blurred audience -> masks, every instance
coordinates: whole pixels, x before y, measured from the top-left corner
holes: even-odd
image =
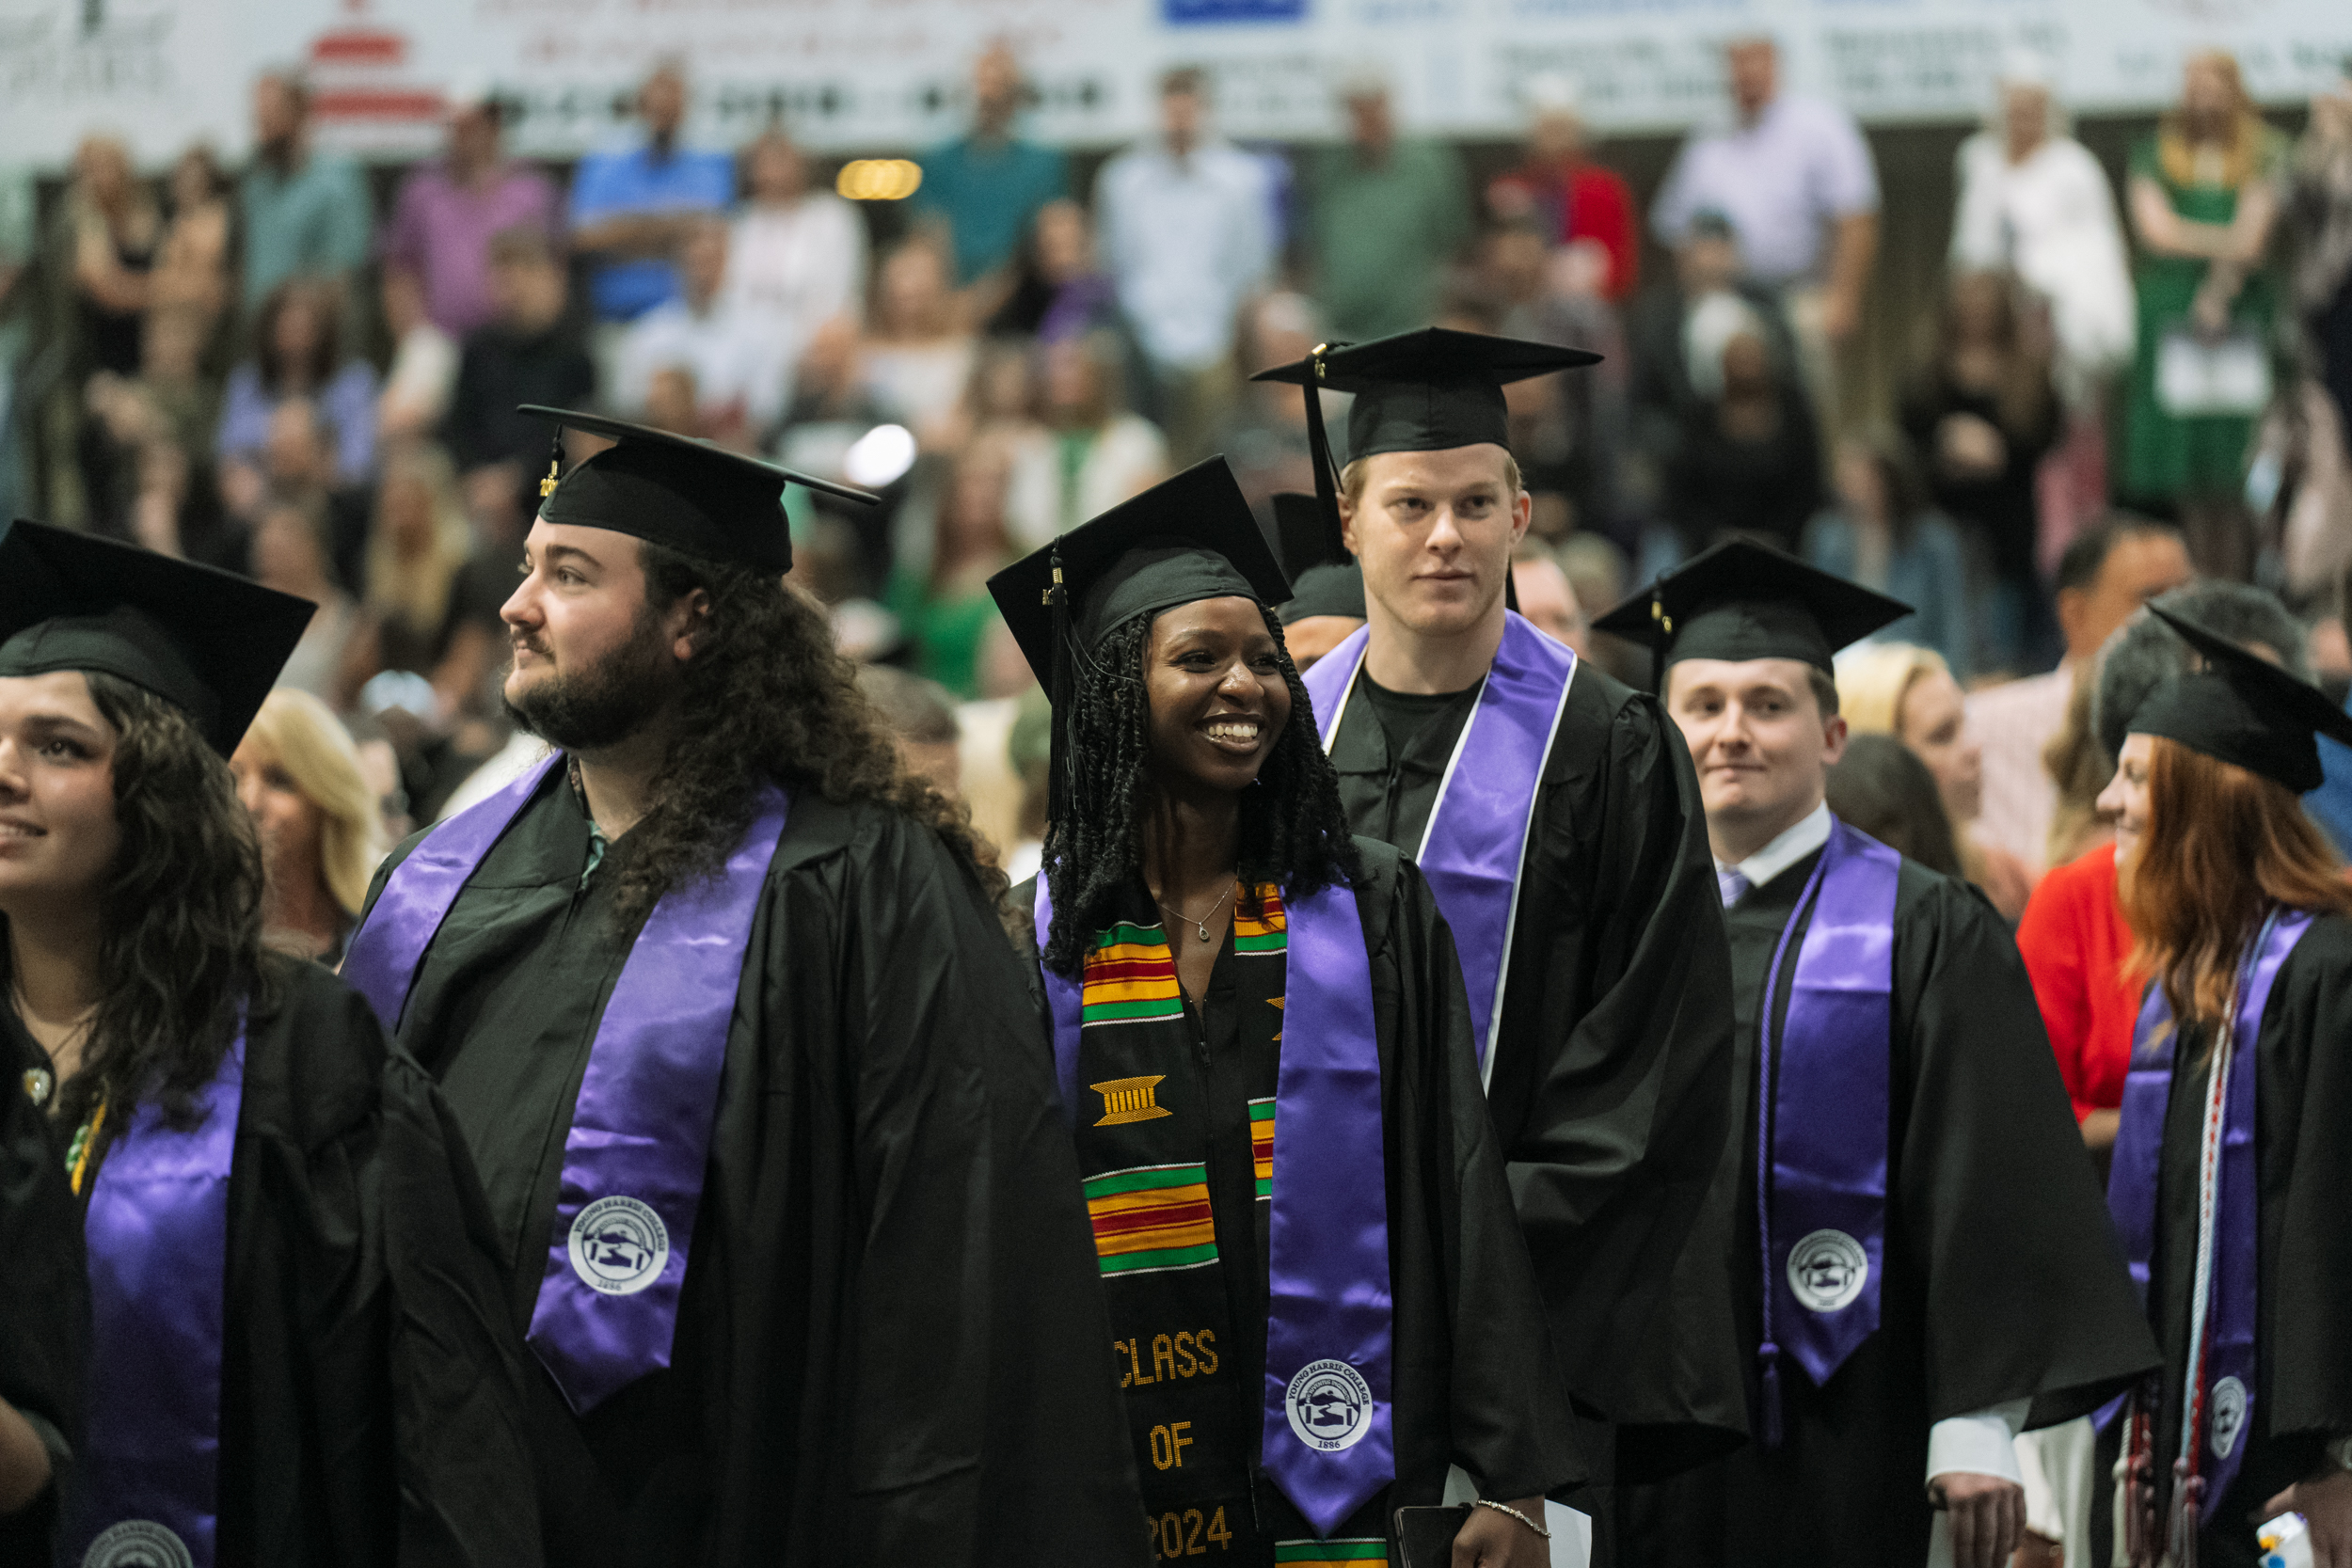
[[[857,672],[857,685],[893,738],[903,769],[952,801],[961,799],[960,734],[955,707],[947,692],[937,683],[889,666],[866,665]]]
[[[386,460],[368,544],[365,599],[367,643],[357,661],[369,677],[387,670],[425,676],[435,690],[437,719],[449,720],[480,704],[487,679],[503,657],[506,641],[498,611],[512,590],[515,563],[502,553],[477,552],[452,463],[440,448],[421,444],[396,449]]]
[[[1007,267],[1042,206],[1070,194],[1065,153],[1021,139],[1014,129],[1027,92],[1016,55],[1001,40],[987,46],[975,63],[971,87],[972,129],[964,137],[933,149],[921,159],[925,177],[912,202],[919,221],[930,227],[948,245],[956,284],[968,287]]]
[[[572,248],[596,263],[590,285],[590,302],[599,324],[625,324],[677,295],[678,281],[672,259],[700,217],[723,212],[735,198],[735,161],[727,152],[687,147],[681,139],[689,106],[689,88],[682,67],[667,61],[651,71],[637,92],[636,110],[644,133],[636,146],[589,152],[574,169],[568,210]]]
[[[728,224],[713,215],[698,219],[689,228],[678,253],[679,293],[640,314],[627,329],[613,360],[614,375],[605,399],[618,413],[646,419],[659,373],[684,370],[692,380],[684,418],[646,420],[710,440],[739,451],[755,451],[788,404],[791,347],[782,318],[749,307],[726,286],[730,266]]]
[[[1057,198],[1041,206],[1018,253],[1002,303],[988,319],[989,333],[1054,341],[1105,327],[1123,330],[1114,282],[1100,267],[1091,225],[1083,207],[1069,198]]]
[[[986,580],[1028,546],[1016,547],[1008,526],[1007,499],[1011,467],[1006,452],[994,445],[976,444],[955,461],[936,512],[935,531],[925,565],[903,562],[895,573],[887,593],[887,607],[896,616],[914,670],[961,700],[982,695],[979,666],[983,641],[998,618]]]
[[[504,156],[501,143],[501,104],[483,83],[468,81],[447,93],[447,138],[442,158],[418,166],[404,179],[380,246],[388,289],[395,277],[414,282],[425,318],[453,341],[488,325],[498,311],[491,282],[491,241],[510,229],[533,228],[553,237],[560,222],[556,187],[540,170]]]
[[[1888,734],[1858,733],[1851,735],[1839,758],[1827,774],[1825,795],[1830,809],[1846,823],[1930,869],[1956,878],[1963,875],[1955,833],[1933,772],[1907,744]]]
[[[1686,410],[1663,479],[1663,512],[1685,557],[1730,532],[1750,535],[1791,552],[1798,549],[1804,527],[1822,503],[1821,446],[1808,401],[1786,368],[1774,363],[1766,328],[1759,320],[1736,326],[1721,342],[1711,385],[1698,383],[1699,400]]]
[[[961,407],[976,361],[977,339],[959,318],[944,252],[927,240],[902,243],[882,258],[859,359],[864,388],[892,418],[912,428],[925,450],[951,450],[962,436]]]
[[[221,320],[236,293],[231,274],[231,214],[228,196],[229,182],[209,145],[189,147],[174,163],[167,183],[168,214],[149,275],[150,303],[154,309],[186,309],[196,311],[206,324],[208,342],[212,327]]]
[[[1314,480],[1304,402],[1294,386],[1272,382],[1248,384],[1210,447],[1226,457],[1242,490],[1264,526],[1273,524],[1272,496],[1279,492],[1312,492]],[[1244,312],[1239,338],[1239,364],[1245,373],[1307,357],[1327,335],[1318,306],[1302,293],[1279,290],[1257,297]],[[1331,435],[1335,454],[1345,451],[1342,433]]]
[[[1124,356],[1117,335],[1104,330],[1085,338],[1047,343],[1040,348],[1041,417],[1051,440],[1023,443],[1014,455],[1006,510],[1014,544],[1025,553],[1150,487],[1170,473],[1169,452],[1158,428],[1125,408],[1120,383]]]
[[[262,74],[253,88],[254,153],[239,183],[238,244],[242,253],[242,303],[248,315],[261,310],[281,285],[300,276],[327,284],[331,309],[341,310],[342,284],[370,259],[373,219],[366,179],[357,163],[344,154],[316,150],[310,145],[310,89],[302,77],[288,71]]]
[[[1312,288],[1339,338],[1361,342],[1427,325],[1435,312],[1446,265],[1472,236],[1468,173],[1452,145],[1398,134],[1390,81],[1378,68],[1359,65],[1343,80],[1338,94],[1346,123],[1346,139],[1315,154],[1310,178],[1307,236],[1312,259]]]
[[[1801,553],[1811,564],[1914,606],[1914,613],[1872,635],[1872,641],[1918,644],[1936,652],[1955,678],[1965,685],[1971,670],[1971,609],[1961,537],[1949,518],[1931,508],[1907,450],[1888,436],[1850,438],[1838,444],[1833,469],[1833,503],[1807,522]]]
[[[73,178],[67,193],[67,220],[56,231],[70,248],[78,345],[84,374],[100,371],[125,377],[139,373],[142,323],[151,301],[150,276],[163,230],[162,216],[145,182],[136,178],[126,146],[112,136],[91,136],[84,140],[75,154]]]
[[[866,223],[853,205],[830,190],[812,187],[807,157],[780,129],[771,128],[747,145],[739,155],[747,198],[735,215],[727,242],[723,297],[728,311],[765,320],[770,336],[795,356],[821,325],[839,317],[855,321],[862,313],[868,264]]]
[[[308,401],[326,428],[333,451],[335,483],[345,486],[367,482],[374,461],[376,375],[366,359],[344,354],[337,299],[331,287],[312,278],[295,277],[281,282],[262,300],[255,321],[253,356],[230,372],[215,444],[226,502],[233,513],[249,513],[275,411],[291,400]]]
[[[2337,82],[2312,99],[2308,129],[2296,146],[2288,170],[2284,215],[2294,257],[2293,293],[2304,336],[2308,359],[2332,402],[2339,445],[2352,444],[2352,57],[2346,57]]]
[[[1532,118],[1524,162],[1487,185],[1486,201],[1489,212],[1502,221],[1533,219],[1550,244],[1561,247],[1565,264],[1612,304],[1631,298],[1639,277],[1639,237],[1629,187],[1618,173],[1588,159],[1584,119],[1574,85],[1563,76],[1544,76],[1530,84],[1527,94]]]
[[[459,366],[459,345],[425,313],[422,289],[415,276],[388,268],[383,277],[381,292],[382,322],[392,351],[375,411],[378,443],[392,443],[427,435],[446,417]]]
[[[543,231],[525,227],[501,232],[491,243],[493,322],[467,337],[441,437],[461,475],[469,515],[494,534],[518,542],[529,518],[537,511],[537,482],[546,473],[550,448],[547,426],[514,412],[520,404],[576,408],[594,402],[596,370],[570,315],[566,269]]]
[[[264,939],[270,945],[305,958],[337,966],[363,905],[373,872],[388,849],[377,791],[369,782],[358,751],[335,714],[310,693],[281,686],[267,697],[229,763],[241,799],[256,826],[265,870]]]
[[[1575,587],[1549,545],[1530,535],[1514,551],[1512,580],[1519,613],[1537,628],[1574,650],[1581,658],[1589,650],[1588,622]]]
[[[352,657],[360,631],[358,608],[333,575],[324,519],[316,506],[300,499],[274,498],[262,504],[254,525],[251,546],[251,575],[265,587],[310,600],[318,606],[298,644],[278,678],[278,685],[308,692],[339,713],[349,709],[359,683]]]

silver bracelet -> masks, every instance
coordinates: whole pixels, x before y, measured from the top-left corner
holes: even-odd
[[[1548,1541],[1551,1538],[1551,1531],[1511,1505],[1502,1502],[1486,1499],[1474,1499],[1472,1506],[1493,1510],[1506,1514],[1515,1519],[1541,1538]]]

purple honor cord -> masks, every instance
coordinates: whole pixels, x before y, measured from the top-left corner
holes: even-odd
[[[1884,1243],[1890,1076],[1893,914],[1901,860],[1896,852],[1834,818],[1828,842],[1775,947],[1763,990],[1758,1021],[1757,1211],[1762,1277],[1759,1370],[1764,1443],[1776,1448],[1784,1438],[1779,1359],[1790,1354],[1820,1387],[1879,1325]],[[1773,1028],[1778,982],[1791,940],[1809,904],[1814,911],[1799,951],[1785,1026]]]
[[[764,791],[753,824],[715,879],[673,890],[658,903],[636,939],[601,1016],[565,1142],[553,1236],[526,1339],[578,1413],[586,1414],[624,1386],[670,1364],[677,1308],[700,1198],[731,1021],[754,919],[787,812],[787,797],[772,786]],[[392,1028],[430,942],[469,879],[556,764],[553,759],[524,779],[437,829],[394,871],[346,958],[344,974]]]
[[[1491,1076],[1493,1045],[1499,1034],[1520,879],[1532,829],[1534,800],[1577,667],[1576,654],[1541,632],[1515,611],[1506,611],[1503,638],[1441,781],[1416,860],[1454,936],[1468,994],[1482,1080]],[[1369,640],[1369,626],[1358,629],[1302,676],[1329,750],[1360,670]]]
[[[1395,1478],[1391,1410],[1393,1316],[1386,1197],[1382,1085],[1368,955],[1354,891],[1337,885],[1286,904],[1285,994],[1279,1055],[1269,1223],[1268,1304],[1262,1462],[1268,1475],[1324,1537]],[[1057,1067],[1066,1111],[1075,1106],[1083,1018],[1083,987],[1044,969]],[[1050,891],[1042,872],[1037,883],[1036,927],[1041,953],[1051,923]]]
[[[62,1563],[80,1564],[96,1541],[148,1554],[128,1560],[168,1562],[174,1556],[157,1532],[169,1530],[198,1568],[213,1568],[216,1547],[230,1185],[241,1106],[246,1041],[242,1024],[213,1080],[197,1101],[205,1119],[191,1132],[169,1130],[153,1104],[140,1103],[98,1171],[85,1219],[92,1314],[87,1441],[74,1476]]]

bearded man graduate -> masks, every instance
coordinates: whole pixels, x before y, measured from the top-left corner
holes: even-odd
[[[790,557],[780,495],[790,473],[695,442],[586,415],[523,410],[616,441],[550,486],[503,615],[516,644],[506,703],[561,752],[501,794],[403,847],[380,879],[343,971],[441,1085],[474,1152],[512,1290],[512,1321],[537,1362],[532,1418],[552,1561],[635,1564],[1140,1563],[1136,1499],[1076,1170],[1024,979],[994,911],[1000,886],[958,815],[901,769],[834,652],[822,611],[781,581]]]
[[[1511,555],[1533,509],[1508,446],[1504,384],[1596,361],[1580,351],[1433,328],[1316,356],[1261,374],[1305,387],[1331,559],[1359,562],[1367,623],[1305,674],[1352,828],[1418,860],[1459,950],[1482,1071],[1524,1234],[1535,1265],[1594,1484],[1573,1500],[1596,1516],[1595,1560],[1608,1560],[1610,1463],[1622,1477],[1665,1473],[1737,1443],[1739,1431],[1708,1426],[1705,1411],[1729,1406],[1719,1391],[1643,1385],[1627,1375],[1708,1185],[1729,1124],[1730,978],[1695,784],[1679,737],[1653,700],[1590,668],[1505,607]],[[1351,391],[1348,465],[1334,486],[1316,393]],[[1737,1387],[1726,1359],[1715,1381]]]
[[[1681,1261],[1686,1276],[1729,1274],[1730,1325],[1747,1370],[1743,1404],[1755,1442],[1726,1459],[1623,1498],[1626,1560],[1678,1568],[1737,1563],[1874,1568],[1944,1560],[1974,1568],[2005,1565],[2024,1528],[2014,1433],[2086,1414],[2155,1362],[2015,945],[1991,906],[1963,883],[1923,868],[1836,820],[1824,803],[1824,778],[1846,742],[1830,666],[1834,651],[1906,614],[1909,608],[1758,546],[1734,541],[1709,549],[1596,625],[1654,646],[1668,706],[1695,760],[1729,933],[1739,1032],[1741,1138],[1727,1148],[1709,1220]],[[1725,1323],[1669,1313],[1644,1364],[1668,1367]],[[1676,1302],[1704,1304],[1721,1293],[1694,1282]]]

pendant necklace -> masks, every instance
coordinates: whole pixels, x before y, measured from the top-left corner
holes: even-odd
[[[1185,914],[1182,911],[1162,903],[1158,905],[1164,911],[1176,916],[1180,922],[1195,925],[1199,941],[1205,943],[1212,940],[1207,922],[1216,915],[1232,895],[1238,884],[1237,880],[1230,885],[1212,909],[1197,919]]]

